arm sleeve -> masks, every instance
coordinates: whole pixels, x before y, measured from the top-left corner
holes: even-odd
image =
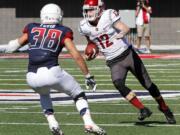
[[[116,21],[121,20],[121,18],[118,11],[112,9],[111,11],[110,9],[110,19],[113,25]]]
[[[27,24],[24,28],[22,32],[23,33],[28,33],[29,25],[31,24]]]
[[[80,34],[80,35],[85,36],[85,34],[84,34],[82,29],[81,24],[79,24],[78,29],[78,30]]]
[[[64,44],[64,40],[67,38],[71,39],[72,41],[73,39],[73,31],[69,29],[65,34],[61,42],[61,44]]]

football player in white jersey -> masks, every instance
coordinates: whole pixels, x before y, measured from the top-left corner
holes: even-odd
[[[139,120],[143,120],[151,115],[152,113],[148,108],[143,105],[132,90],[125,85],[125,81],[129,70],[139,81],[144,88],[148,90],[151,96],[157,101],[159,110],[163,112],[169,124],[175,124],[176,121],[172,112],[165,102],[159,91],[158,87],[152,82],[144,65],[140,58],[133,49],[131,45],[126,41],[125,36],[129,32],[129,28],[123,23],[121,21],[119,14],[116,10],[110,9],[105,10],[105,6],[103,0],[85,0],[83,7],[83,13],[84,19],[80,21],[79,27],[79,31],[81,35],[86,36],[88,43],[92,43],[96,44],[100,52],[105,56],[106,62],[110,69],[111,73],[112,81],[114,85],[123,97],[128,100],[131,104],[140,110],[140,114],[138,118]],[[86,56],[88,60],[92,60],[91,54],[90,56]]]
[[[60,24],[62,20],[62,13],[61,9],[58,5],[54,4],[47,4],[42,8],[41,13],[41,23],[29,23],[25,28],[21,37],[17,39],[11,41],[6,45],[0,46],[0,52],[6,52],[10,53],[16,50],[27,43],[29,43],[29,49],[28,51],[29,55],[29,59],[28,72],[26,76],[27,82],[29,86],[37,92],[40,96],[40,101],[44,114],[48,121],[50,130],[52,131],[53,135],[64,135],[55,117],[52,102],[50,96],[50,90],[53,89],[59,92],[63,92],[72,97],[75,103],[76,107],[80,114],[83,120],[85,129],[86,132],[95,134],[96,135],[105,135],[106,133],[104,130],[95,124],[91,117],[90,111],[85,93],[75,79],[68,73],[59,66],[58,61],[58,57],[61,52],[63,47],[67,49],[85,76],[87,85],[94,87],[95,86],[95,82],[93,78],[90,74],[88,70],[87,66],[83,58],[77,50],[73,42],[73,33],[71,29],[67,27]]]

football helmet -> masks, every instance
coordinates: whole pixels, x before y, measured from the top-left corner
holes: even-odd
[[[54,4],[45,4],[47,5],[43,6],[40,12],[40,17],[42,25],[43,24],[56,24],[61,23],[63,15],[63,13],[61,9],[58,5]]]
[[[104,2],[101,0],[86,0],[84,1],[83,10],[83,17],[89,21],[92,21],[90,22],[94,21],[101,16],[105,6],[104,7]],[[94,14],[93,15],[89,15],[88,12],[88,10],[93,10],[94,12]]]

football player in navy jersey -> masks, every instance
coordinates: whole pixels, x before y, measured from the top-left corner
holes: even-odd
[[[28,72],[26,78],[28,85],[38,93],[40,94],[40,102],[45,115],[49,124],[50,129],[54,135],[64,135],[55,117],[52,102],[50,96],[50,90],[53,89],[57,90],[57,91],[66,93],[74,99],[76,107],[82,117],[84,123],[85,131],[89,133],[93,133],[97,135],[104,135],[106,134],[105,130],[104,130],[95,124],[91,117],[89,108],[86,96],[80,86],[74,78],[68,73],[59,66],[58,61],[58,56],[64,46],[68,50],[72,57],[76,62],[85,76],[86,84],[94,88],[96,84],[93,77],[89,72],[86,64],[83,58],[77,50],[73,42],[73,33],[71,29],[67,27],[60,24],[62,20],[63,15],[61,9],[58,5],[54,4],[46,4],[41,10],[40,18],[42,23],[31,23],[26,26],[23,31],[23,35],[19,38],[11,41],[6,45],[0,46],[0,52],[13,52],[25,44],[29,43],[29,59]]]
[[[175,124],[176,122],[173,113],[165,102],[162,96],[158,87],[152,82],[150,77],[143,63],[140,58],[129,43],[126,40],[125,36],[129,31],[128,26],[121,21],[121,17],[117,11],[113,9],[109,9],[105,10],[105,5],[103,0],[84,0],[83,13],[84,19],[80,21],[79,27],[79,31],[81,35],[85,36],[88,42],[89,43],[97,45],[100,52],[105,56],[106,62],[109,68],[110,68],[112,81],[114,85],[121,95],[140,111],[138,119],[142,121],[146,118],[151,116],[152,112],[146,107],[143,104],[138,98],[134,92],[125,84],[127,76],[129,70],[138,80],[144,88],[148,90],[151,96],[155,99],[158,104],[158,107],[161,112],[163,112],[169,124]],[[88,61],[94,59],[93,55],[86,56]]]

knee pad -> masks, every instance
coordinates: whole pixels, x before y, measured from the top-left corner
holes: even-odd
[[[50,93],[50,91],[49,87],[37,87],[32,89],[34,90],[34,91],[39,94],[46,95]]]
[[[127,86],[126,88],[124,81],[122,79],[118,79],[113,82],[113,83],[117,90],[118,89],[120,93],[123,97],[126,97],[131,91]]]
[[[83,92],[78,95],[73,99],[75,102],[76,104],[77,100],[82,99],[88,100],[87,99],[87,98],[84,92]]]
[[[160,92],[157,86],[153,83],[152,83],[150,87],[149,86],[148,90],[152,97],[159,97],[160,96]]]
[[[86,97],[84,92],[81,93],[77,96],[74,98],[75,103],[78,111],[79,111],[79,112],[82,117],[85,113],[86,115],[86,113],[89,109],[88,108],[87,97]]]

